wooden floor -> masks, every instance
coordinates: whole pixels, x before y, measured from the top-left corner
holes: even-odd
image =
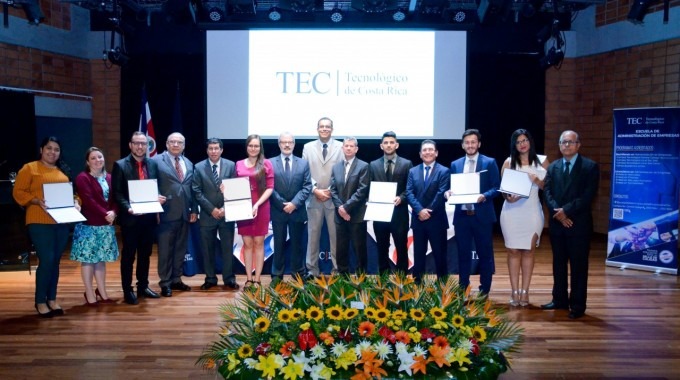
[[[121,303],[93,308],[83,306],[83,289],[78,265],[65,257],[62,261],[58,298],[66,312],[66,316],[49,319],[37,319],[33,306],[34,277],[26,272],[0,272],[0,379],[56,378],[61,379],[211,379],[217,376],[194,366],[195,361],[204,347],[216,338],[219,320],[216,307],[239,294],[216,291],[204,292],[197,289],[204,280],[201,274],[185,280],[195,291],[174,294],[172,298],[141,300],[137,307]],[[583,378],[638,379],[680,379],[680,284],[676,276],[605,267],[604,236],[595,241],[591,259],[587,317],[573,321],[568,319],[565,311],[543,311],[537,306],[550,300],[550,290],[552,285],[550,246],[546,238],[538,252],[531,293],[532,307],[510,309],[509,317],[520,322],[525,329],[525,342],[521,351],[513,356],[513,370],[503,375],[502,379],[579,379]],[[501,240],[498,236],[495,240],[497,269],[491,293],[494,302],[507,306],[509,287],[505,255]],[[117,262],[108,267],[109,288],[113,297],[122,298]]]

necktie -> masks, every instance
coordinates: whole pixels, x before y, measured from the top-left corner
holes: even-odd
[[[138,176],[140,180],[145,179],[144,171],[143,166],[143,162],[138,161],[137,163],[138,171]]]
[[[290,178],[291,172],[290,162],[290,158],[286,156],[285,161],[285,166],[284,171],[287,178]]]
[[[349,170],[350,164],[350,162],[349,161],[345,161],[345,165],[344,169],[345,173],[344,172],[345,176],[345,182],[346,182]]]
[[[323,146],[322,155],[325,160],[328,152],[327,150],[328,144],[324,143]]]
[[[386,175],[387,181],[392,181],[392,166],[393,162],[392,160],[388,160],[387,163],[387,168],[385,173]]]
[[[179,157],[175,157],[175,169],[177,173],[179,181],[182,182],[183,182],[184,178],[184,175],[180,164]]]
[[[476,171],[475,164],[475,160],[471,159],[469,159],[468,162],[468,166],[467,173],[473,173]],[[464,207],[465,210],[474,210],[474,204],[465,204]]]
[[[430,166],[426,166],[425,169],[425,179],[424,181],[426,185],[428,184],[430,175],[430,171],[431,167]]]
[[[568,176],[570,173],[570,165],[571,165],[570,161],[566,161],[565,166],[565,172]]]
[[[218,165],[214,164],[212,166],[212,173],[214,181],[216,185],[219,185],[219,175],[217,171],[217,166]]]

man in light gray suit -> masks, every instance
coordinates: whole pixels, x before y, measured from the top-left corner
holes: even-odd
[[[167,151],[152,158],[158,163],[158,184],[160,195],[166,196],[166,201],[163,206],[164,212],[160,214],[160,221],[158,231],[158,273],[160,278],[161,296],[172,297],[172,290],[189,291],[190,287],[182,282],[183,266],[184,258],[187,250],[188,232],[188,223],[194,223],[197,219],[197,209],[192,192],[193,164],[182,155],[185,145],[185,137],[180,133],[175,132],[169,135],[166,142]]]
[[[302,244],[304,229],[307,218],[307,212],[305,204],[312,190],[312,184],[308,161],[293,155],[295,140],[292,134],[285,132],[279,136],[278,142],[281,154],[270,159],[275,173],[275,179],[274,190],[270,199],[271,206],[270,215],[274,239],[274,251],[271,270],[272,283],[282,281],[285,268],[285,257],[284,253],[286,238],[288,234],[291,248],[290,263],[291,275],[298,275],[302,277],[306,275],[304,250]]]
[[[240,286],[236,283],[232,264],[233,256],[234,222],[226,222],[224,212],[224,196],[220,188],[223,179],[235,178],[235,163],[221,157],[223,152],[223,143],[221,139],[211,138],[206,141],[208,158],[196,164],[194,169],[192,187],[196,202],[200,207],[200,215],[199,219],[203,262],[203,266],[206,276],[204,284],[201,286],[201,290],[207,290],[217,285],[218,281],[215,271],[215,248],[218,232],[219,236],[220,253],[222,260],[222,278],[227,291],[236,291]]]
[[[307,268],[309,272],[307,276],[319,276],[319,255],[320,237],[324,219],[327,226],[329,236],[331,255],[334,271],[337,271],[336,254],[336,232],[334,219],[335,215],[335,207],[331,199],[330,187],[332,168],[334,164],[342,160],[342,143],[332,138],[333,124],[331,119],[324,117],[317,122],[317,131],[319,139],[305,144],[303,149],[302,158],[308,160],[312,181],[312,194],[307,201],[308,227]]]

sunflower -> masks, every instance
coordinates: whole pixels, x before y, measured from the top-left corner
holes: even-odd
[[[343,318],[343,312],[342,307],[341,307],[337,305],[326,309],[326,316],[327,316],[332,320],[342,320]]]
[[[455,328],[459,328],[463,325],[465,321],[464,317],[459,314],[455,314],[452,319],[452,323]]]
[[[436,307],[434,307],[430,309],[430,315],[437,321],[444,320],[442,319],[446,318],[447,314],[442,308]]]
[[[344,319],[349,320],[350,320],[357,316],[359,312],[358,311],[356,308],[349,308],[345,310],[344,315]]]
[[[409,315],[410,313],[411,318],[418,322],[422,321],[425,317],[425,313],[420,309],[411,309]]]
[[[318,321],[323,318],[323,313],[321,309],[316,306],[312,306],[307,310],[306,315],[307,319],[310,320]]]
[[[287,309],[283,309],[278,312],[278,320],[283,323],[287,323],[293,320],[293,312]]]
[[[258,318],[255,321],[255,331],[261,333],[262,333],[267,331],[269,327],[271,322],[270,321],[267,317],[263,316]]]
[[[240,358],[246,358],[251,357],[254,351],[253,351],[252,347],[248,344],[243,344],[237,351],[237,352]]]
[[[390,312],[390,311],[384,308],[380,308],[375,312],[374,319],[379,322],[385,323],[389,318],[391,313]]]
[[[305,316],[305,314],[301,309],[297,308],[296,308],[291,311],[291,319],[294,321],[296,321]]]
[[[407,313],[403,310],[395,310],[394,312],[393,310],[391,317],[396,320],[403,320],[407,318]]]
[[[486,332],[483,327],[479,326],[475,326],[472,331],[472,334],[475,339],[479,342],[483,342],[485,341],[487,336]]]
[[[364,310],[364,314],[367,318],[372,319],[375,317],[376,310],[374,308],[370,307],[366,307]]]

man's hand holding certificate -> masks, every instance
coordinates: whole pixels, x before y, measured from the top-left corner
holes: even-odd
[[[469,173],[455,173],[450,176],[451,189],[448,193],[448,204],[471,204],[478,203],[479,198],[482,196],[480,192],[480,174],[483,172],[473,172]]]
[[[390,222],[392,219],[393,211],[397,201],[395,199],[400,199],[396,196],[397,190],[397,182],[383,182],[371,181],[370,190],[368,200],[366,204],[366,211],[364,216],[364,220],[368,220],[384,222]]]
[[[128,184],[130,207],[132,210],[133,214],[143,214],[164,212],[161,203],[165,197],[159,195],[157,181],[156,179],[145,179],[143,180],[129,180]]]
[[[237,177],[237,178],[222,179],[222,189],[224,196],[224,216],[226,221],[229,222],[253,219],[253,208],[250,190],[250,180],[246,177]]]

